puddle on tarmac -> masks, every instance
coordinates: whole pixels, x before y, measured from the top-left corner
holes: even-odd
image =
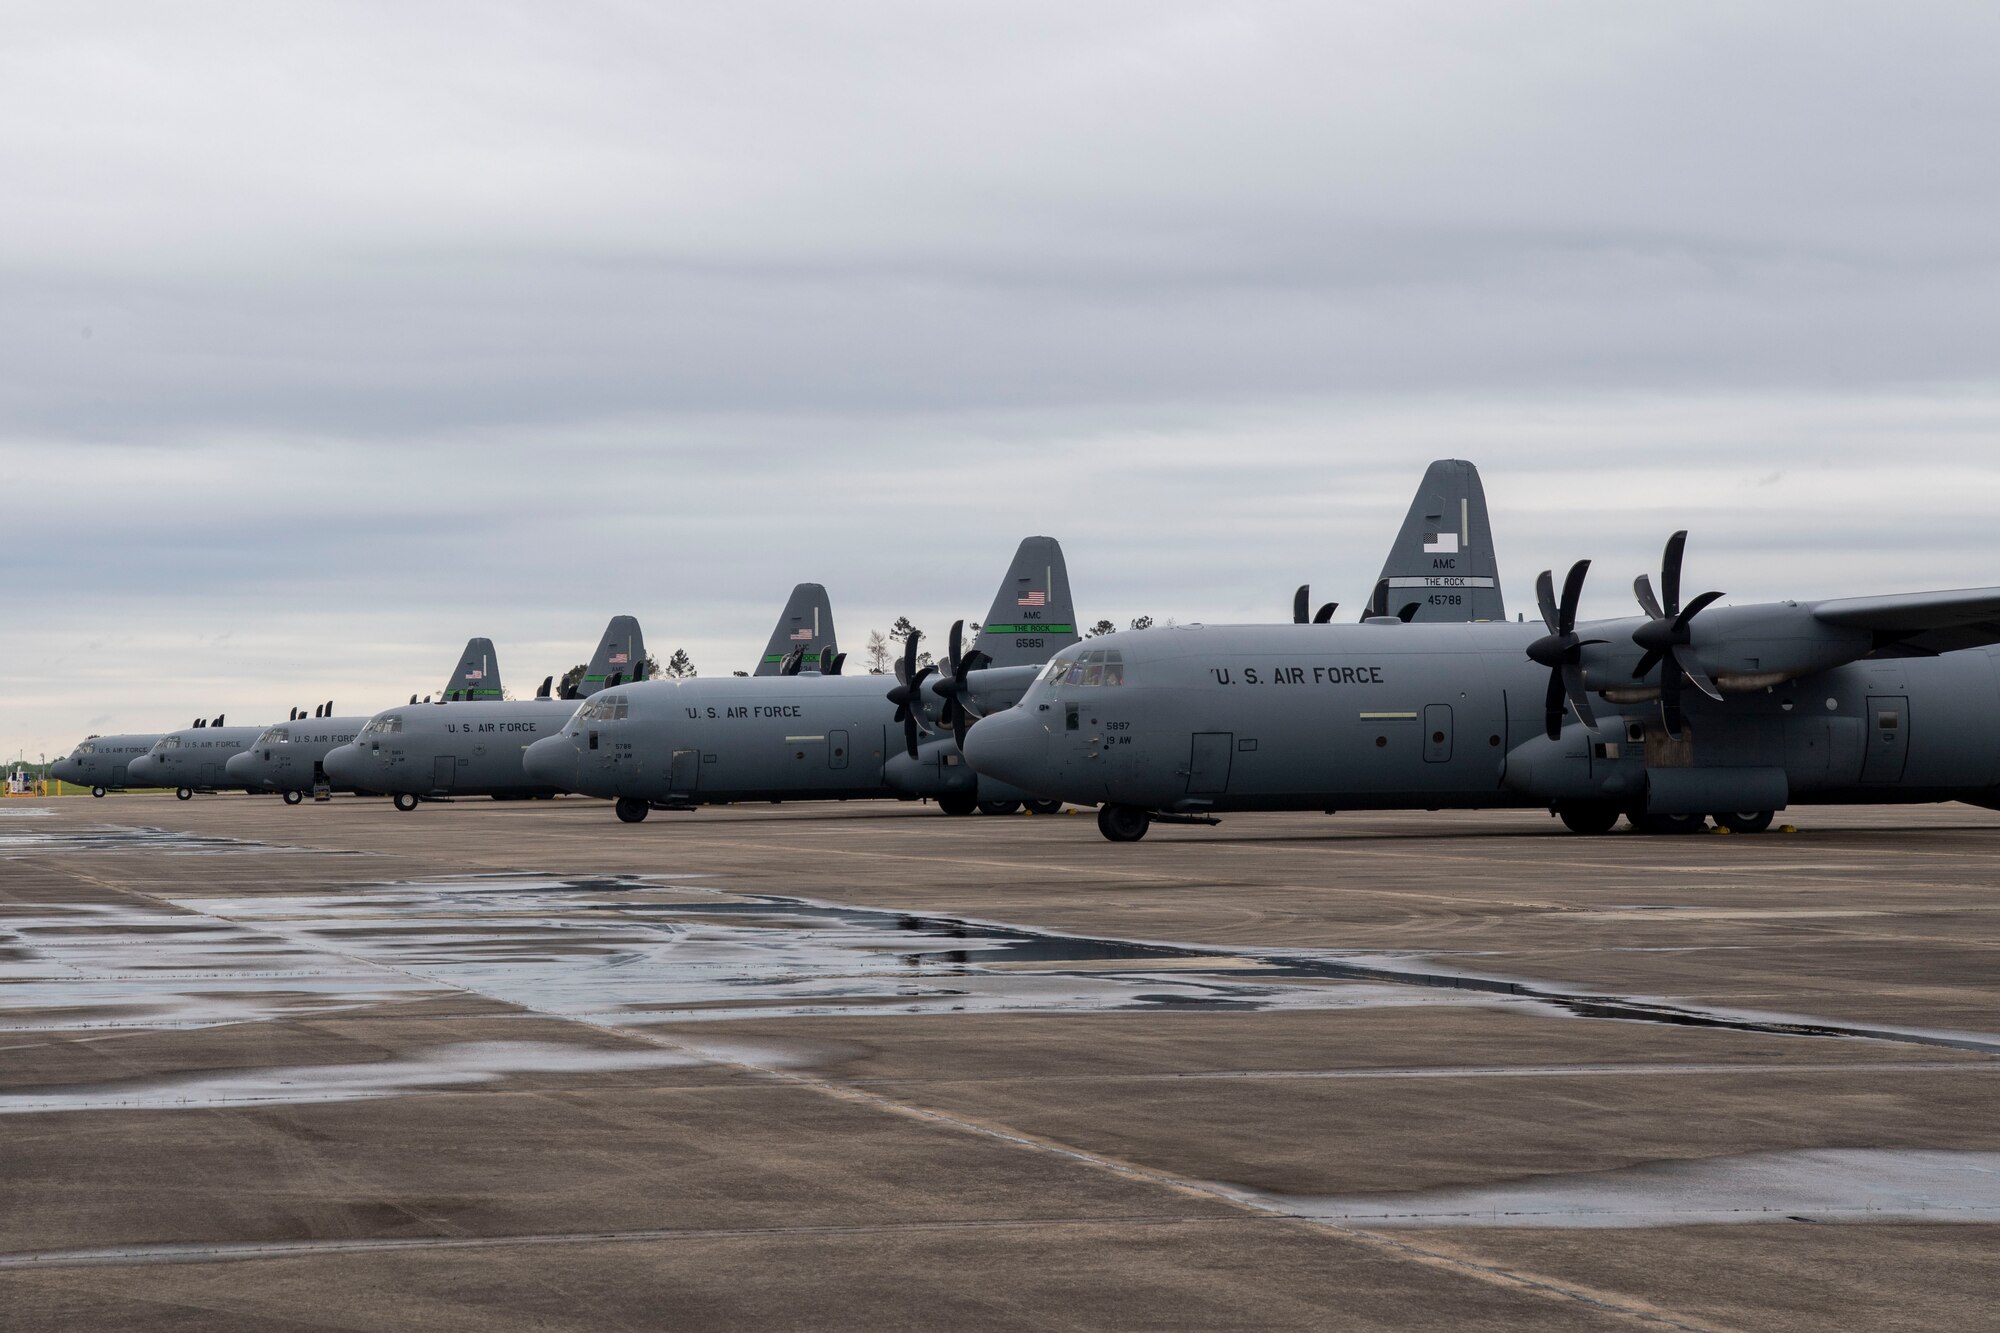
[[[0,806],[0,817],[45,817],[53,815],[54,811],[46,807],[30,806],[22,806],[16,807]]]
[[[493,1041],[448,1045],[403,1058],[360,1063],[233,1070],[97,1084],[39,1088],[23,1092],[0,1093],[0,1115],[60,1111],[198,1109],[227,1106],[337,1102],[387,1097],[494,1082],[513,1074],[629,1071],[694,1066],[710,1063],[696,1056],[662,1049],[608,1050],[560,1043]]]
[[[339,894],[175,900],[190,911],[222,917],[311,951],[334,952],[552,1015],[616,1024],[836,1014],[1243,1010],[1397,1005],[1509,1003],[1492,995],[1427,993],[1422,988],[1321,975],[1248,953],[1042,933],[1013,927],[769,896],[731,897],[687,883],[625,876],[574,880],[515,877],[383,886]]]
[[[271,852],[308,852],[321,855],[356,855],[360,853],[291,847],[257,841],[143,827],[104,827],[92,829],[52,832],[30,831],[0,834],[0,858],[30,854],[58,854],[76,852],[137,851],[189,854],[230,853],[248,851]]]
[[[1339,1197],[1299,1197],[1255,1191],[1231,1190],[1247,1201],[1276,1212],[1367,1227],[1619,1227],[1798,1222],[2000,1222],[2000,1153],[1905,1149],[1816,1149],[1768,1152],[1701,1160],[1651,1162],[1610,1171],[1538,1177],[1475,1188]]]

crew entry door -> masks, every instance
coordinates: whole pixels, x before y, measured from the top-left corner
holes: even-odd
[[[1907,696],[1868,696],[1866,702],[1867,745],[1860,781],[1866,785],[1900,782],[1907,759],[1909,712]]]
[[[694,793],[698,789],[702,756],[698,749],[674,749],[671,755],[670,779],[669,784],[672,794],[685,795]]]
[[[434,774],[433,785],[436,790],[448,791],[454,788],[457,760],[456,756],[436,756],[434,763]]]
[[[1233,733],[1195,733],[1192,738],[1192,749],[1187,790],[1189,794],[1220,794],[1227,790],[1235,739]]]

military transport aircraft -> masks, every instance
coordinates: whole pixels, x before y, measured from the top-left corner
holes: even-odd
[[[1604,833],[1624,814],[1640,832],[1692,832],[1712,817],[1731,832],[1761,832],[1788,803],[1963,801],[2000,809],[2000,588],[1717,607],[1718,592],[1681,600],[1682,532],[1666,544],[1658,597],[1646,575],[1633,584],[1642,616],[1578,624],[1575,614],[1589,561],[1578,561],[1557,597],[1550,572],[1537,580],[1542,624],[1419,625],[1384,616],[1348,625],[1192,626],[1104,636],[1054,659],[1015,708],[977,722],[967,738],[965,755],[981,776],[1099,807],[1099,829],[1114,842],[1140,839],[1151,822],[1212,823],[1217,812],[1246,810],[1549,807],[1576,833]]]
[[[127,769],[131,785],[150,787],[173,787],[180,800],[190,800],[196,791],[214,791],[230,785],[225,767],[229,758],[249,746],[264,731],[264,727],[226,726],[226,716],[220,715],[211,721],[197,719],[192,726],[161,736],[147,753],[132,760]]]
[[[279,791],[286,804],[299,804],[306,795],[325,790],[355,791],[360,789],[334,785],[324,770],[325,754],[354,740],[369,719],[369,715],[334,716],[331,700],[311,710],[294,709],[286,722],[266,729],[250,747],[229,758],[224,768],[231,782],[253,792]],[[468,642],[438,698],[453,700],[503,699],[504,689],[492,640],[477,636]]]
[[[109,790],[148,785],[132,780],[128,774],[129,763],[150,750],[160,738],[160,733],[144,734],[94,735],[79,743],[68,756],[55,762],[50,769],[51,775],[70,784],[90,787],[93,797],[102,798]]]
[[[615,799],[619,819],[636,823],[652,808],[689,809],[699,804],[751,800],[800,800],[934,797],[948,814],[967,814],[980,807],[1016,809],[1033,795],[998,782],[980,783],[962,762],[948,720],[942,735],[927,735],[917,697],[931,669],[915,667],[917,636],[908,639],[897,691],[885,698],[880,676],[847,677],[808,669],[784,679],[710,678],[648,681],[604,692],[579,709],[561,732],[531,744],[525,764],[535,780],[552,787]],[[1032,536],[1021,543],[971,654],[955,626],[944,679],[962,679],[975,661],[999,677],[1015,670],[1025,687],[1047,656],[1078,641],[1066,567],[1055,539]]]
[[[413,811],[422,798],[459,795],[486,795],[498,798],[553,795],[554,789],[529,779],[520,766],[523,748],[537,737],[551,732],[577,710],[573,698],[551,698],[551,680],[545,679],[534,700],[439,700],[434,703],[412,703],[380,712],[367,720],[350,742],[328,748],[320,763],[331,782],[346,788],[391,794],[397,810]],[[645,645],[637,619],[625,614],[611,619],[575,691],[585,698],[644,669]]]

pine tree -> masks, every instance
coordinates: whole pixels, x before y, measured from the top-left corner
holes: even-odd
[[[668,677],[676,679],[695,678],[698,673],[685,649],[675,649],[664,669],[664,674]]]

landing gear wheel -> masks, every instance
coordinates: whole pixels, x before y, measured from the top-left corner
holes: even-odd
[[[1682,815],[1633,813],[1628,816],[1636,832],[1650,835],[1689,834],[1701,831],[1706,825],[1706,817],[1698,815]]]
[[[407,812],[414,811],[419,803],[419,798],[413,794],[407,793],[397,793],[393,799],[393,805],[398,811]]]
[[[978,802],[978,810],[981,815],[1002,816],[1017,814],[1021,808],[1021,802],[1008,800],[995,800]]]
[[[639,798],[621,797],[615,801],[615,811],[620,821],[628,823],[638,823],[646,820],[650,808],[647,802]]]
[[[1557,813],[1562,822],[1571,832],[1586,835],[1599,835],[1607,833],[1615,824],[1620,814],[1617,807],[1608,803],[1592,802],[1564,803],[1558,807]]]
[[[1064,806],[1064,802],[1060,800],[1027,800],[1025,804],[1026,809],[1033,814],[1040,815],[1051,815],[1060,813]]]
[[[106,796],[107,792],[106,788],[102,786],[93,786],[91,793],[92,797],[101,799]]]
[[[939,797],[937,803],[940,810],[948,816],[964,816],[972,814],[978,807],[978,803],[974,795],[962,793],[956,793]]]
[[[297,790],[287,790],[283,792],[283,799],[286,805],[299,805],[303,800],[303,793]]]
[[[1773,823],[1775,811],[1733,812],[1719,813],[1712,816],[1717,825],[1727,829],[1733,834],[1753,834],[1765,832]]]
[[[1103,806],[1098,812],[1097,821],[1101,834],[1108,840],[1115,842],[1134,842],[1143,838],[1150,827],[1151,817],[1147,811],[1131,806],[1111,804]]]
[[[176,789],[176,798],[182,801],[186,801],[191,800],[194,793],[191,788],[183,786]]]

